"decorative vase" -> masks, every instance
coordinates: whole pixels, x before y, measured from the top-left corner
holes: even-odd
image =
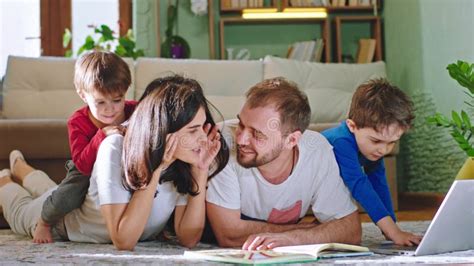
[[[464,179],[474,179],[474,157],[468,157],[463,165],[459,171],[455,179],[457,180]]]
[[[172,43],[171,46],[171,58],[185,58],[185,50],[183,46],[179,43]]]

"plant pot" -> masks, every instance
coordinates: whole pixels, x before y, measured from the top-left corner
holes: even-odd
[[[474,179],[474,157],[468,157],[465,162],[459,171],[455,179],[457,180],[464,179]]]

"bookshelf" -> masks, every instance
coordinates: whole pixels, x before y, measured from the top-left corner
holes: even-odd
[[[225,18],[221,18],[219,26],[219,35],[220,59],[226,59],[225,50],[225,29],[226,25],[235,24],[241,24],[250,26],[258,24],[258,25],[265,24],[272,24],[277,26],[279,24],[286,24],[290,23],[294,24],[303,23],[314,23],[319,25],[321,32],[321,36],[319,37],[323,39],[324,46],[323,51],[323,58],[325,62],[330,62],[331,54],[330,48],[329,21],[326,19],[311,18],[299,19],[285,19],[284,21],[277,19],[255,19],[249,20],[238,17],[229,17]]]
[[[375,48],[374,61],[378,61],[382,60],[382,37],[381,22],[381,18],[377,16],[337,16],[334,18],[335,30],[336,56],[336,60],[340,63],[343,62],[342,53],[343,55],[342,46],[343,41],[342,38],[342,27],[343,23],[370,23],[371,29],[371,38],[375,40]]]
[[[369,23],[371,27],[370,38],[376,39],[374,61],[383,60],[382,44],[383,44],[381,20],[377,15],[381,10],[382,0],[321,0],[325,5],[308,5],[308,3],[318,3],[317,1],[295,0],[221,0],[213,7],[219,10],[213,18],[217,27],[217,42],[212,43],[211,46],[217,46],[218,53],[211,53],[211,59],[226,59],[226,48],[232,48],[233,44],[239,47],[245,47],[244,41],[256,50],[254,59],[261,57],[261,48],[255,48],[254,34],[248,34],[242,28],[258,26],[261,33],[256,36],[262,40],[265,34],[274,35],[274,31],[281,28],[281,34],[296,36],[294,40],[285,39],[290,47],[294,42],[318,39],[322,39],[324,44],[322,62],[343,62],[343,42],[356,41],[349,38],[343,39],[343,24],[350,23]],[[253,19],[249,20],[241,18],[242,9],[249,8],[255,9],[264,8],[275,8],[280,11],[290,7],[307,8],[324,7],[328,15],[327,18],[270,19]],[[274,44],[270,42],[260,44],[269,49],[267,53],[283,57],[282,47],[285,43]],[[310,36],[301,40],[300,29]],[[367,31],[364,27],[363,33],[358,34],[365,36]],[[370,5],[360,5],[361,1]],[[270,29],[261,25],[271,25]],[[315,26],[314,32],[308,28]],[[232,30],[237,27],[241,30]],[[272,51],[272,49],[280,51],[278,52]]]
[[[233,13],[240,12],[245,8],[257,8],[255,9],[264,8],[277,8],[278,6],[279,1],[277,0],[265,0],[267,1],[261,0],[243,0],[245,1],[237,0],[220,0],[220,12],[223,13]]]

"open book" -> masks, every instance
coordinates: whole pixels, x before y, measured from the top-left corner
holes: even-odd
[[[196,259],[221,262],[243,264],[260,264],[283,263],[309,262],[325,258],[345,257],[352,256],[368,256],[373,254],[368,248],[359,246],[335,243],[330,243],[326,244],[303,245],[278,247],[271,250],[249,251],[238,249],[220,249],[193,251],[185,251],[184,257],[190,259]]]

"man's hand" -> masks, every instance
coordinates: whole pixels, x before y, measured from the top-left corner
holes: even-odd
[[[245,242],[242,247],[243,250],[262,250],[271,249],[280,246],[284,246],[295,245],[294,239],[286,233],[264,233],[258,234],[250,235]]]

